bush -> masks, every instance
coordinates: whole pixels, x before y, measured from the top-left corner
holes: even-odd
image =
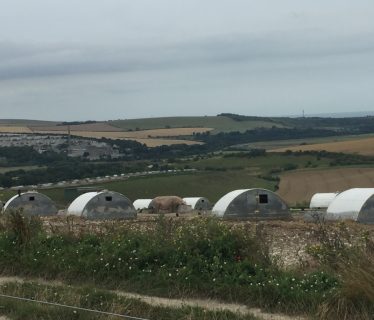
[[[288,171],[297,169],[298,167],[299,166],[293,163],[288,163],[284,165],[283,164],[282,168],[284,171]]]

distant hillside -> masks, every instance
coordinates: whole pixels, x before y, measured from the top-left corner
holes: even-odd
[[[258,117],[234,114],[230,113],[224,113],[217,116],[187,117],[172,117],[152,118],[123,120],[109,121],[110,124],[123,130],[140,130],[170,128],[193,127],[215,128],[212,133],[237,131],[241,132],[261,128],[271,128],[275,127],[282,128],[315,128],[331,130],[338,132],[346,131],[351,134],[362,133],[372,133],[374,130],[374,116],[354,117],[343,117],[339,118],[333,117]]]
[[[357,112],[344,112],[334,113],[330,113],[312,114],[306,116],[309,117],[327,117],[340,118],[344,118],[348,117],[350,118],[355,117],[359,117],[374,116],[374,111],[361,111]]]
[[[156,118],[134,119],[110,121],[109,123],[124,130],[138,130],[155,129],[172,128],[191,127],[214,128],[214,132],[222,132],[239,131],[241,132],[257,128],[270,128],[274,126],[279,127],[284,127],[285,125],[277,122],[270,118],[265,118],[251,117],[242,121],[233,118],[225,115],[221,115],[217,116],[186,117],[164,117]]]
[[[61,122],[50,121],[38,120],[18,119],[0,119],[0,125],[7,126],[24,126],[28,127],[39,126],[54,126],[59,124]]]
[[[366,133],[372,133],[374,130],[374,116],[366,116],[364,117],[344,117],[340,118],[328,117],[306,117],[292,118],[288,117],[282,118],[275,118],[278,122],[290,127],[301,128],[315,128],[332,130],[338,132],[342,131],[353,134],[360,132],[361,134]]]

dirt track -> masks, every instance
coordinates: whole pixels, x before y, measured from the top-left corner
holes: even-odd
[[[307,201],[308,203],[313,195],[318,192],[330,192],[343,191],[350,188],[359,187],[374,187],[374,168],[337,168],[339,169],[319,170],[310,170],[289,172],[281,176],[281,179],[278,194],[284,198],[288,203],[293,204],[299,202]]]
[[[306,318],[299,316],[289,316],[281,314],[273,314],[264,312],[257,308],[248,308],[247,306],[238,304],[223,303],[215,300],[199,299],[172,299],[136,294],[118,290],[110,292],[122,297],[139,300],[147,304],[154,306],[160,306],[170,308],[195,307],[202,308],[211,311],[222,311],[220,310],[229,311],[237,314],[246,315],[252,315],[260,319],[267,320],[306,320]],[[0,278],[0,286],[9,283],[26,283],[30,282],[37,283],[44,285],[58,286],[65,285],[61,282],[55,281],[47,281],[43,279],[29,279],[17,277],[8,277],[4,276]],[[7,319],[0,316],[0,320]]]

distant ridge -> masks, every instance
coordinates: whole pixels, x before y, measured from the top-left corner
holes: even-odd
[[[54,121],[31,119],[0,119],[0,125],[14,125],[37,126],[49,126],[69,124],[71,125],[87,123],[93,123],[97,122],[102,123],[106,122],[110,123],[123,122],[134,122],[134,123],[146,121],[147,122],[184,122],[190,120],[193,122],[199,121],[197,127],[206,125],[209,120],[225,117],[233,119],[238,118],[244,118],[241,120],[254,121],[268,121],[272,122],[286,118],[299,118],[303,117],[302,114],[265,116],[254,116],[226,113],[222,113],[215,116],[196,116],[160,117],[138,118],[111,120],[106,121],[104,120],[91,121],[93,120],[79,121]],[[308,113],[308,110],[305,110],[305,118],[317,117],[320,118],[356,118],[361,117],[374,116],[374,111],[341,112],[325,113]],[[184,123],[180,123],[181,127],[186,126]]]
[[[306,114],[305,117],[321,117],[325,118],[329,117],[334,118],[346,118],[359,117],[374,116],[374,111],[359,111],[355,112],[348,112],[328,113],[310,114]]]
[[[38,126],[49,125],[51,126],[57,124],[61,122],[54,121],[40,120],[18,119],[0,119],[0,124],[3,125],[16,125],[27,126]]]

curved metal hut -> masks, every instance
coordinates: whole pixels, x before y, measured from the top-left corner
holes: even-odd
[[[137,213],[131,201],[123,195],[119,193],[111,191],[101,191],[99,192],[89,192],[81,195],[74,200],[67,209],[67,215],[73,215],[90,219],[131,219],[137,217]]]
[[[212,213],[217,216],[225,218],[282,218],[290,216],[289,208],[284,200],[274,192],[266,189],[252,188],[254,189],[243,189],[230,192],[221,198],[215,205],[212,210]]]
[[[30,191],[21,193],[14,196],[6,202],[3,209],[3,213],[12,210],[22,210],[24,214],[31,215],[48,216],[52,215],[56,215],[58,211],[56,206],[54,202],[47,196],[43,194],[36,191]]]

